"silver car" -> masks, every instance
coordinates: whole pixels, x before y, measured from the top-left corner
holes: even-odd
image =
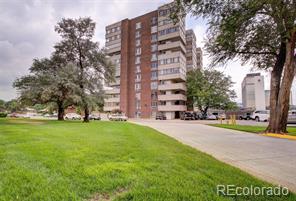
[[[291,110],[293,111],[289,111],[287,123],[290,124],[296,124],[296,110]]]

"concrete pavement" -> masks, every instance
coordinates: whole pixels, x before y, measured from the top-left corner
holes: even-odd
[[[130,120],[134,123],[151,127],[178,140],[183,143],[191,146],[201,151],[205,152],[222,161],[246,171],[253,175],[277,185],[279,184],[287,187],[296,193],[296,141],[266,137],[255,134],[219,128],[209,126],[201,124],[177,120],[171,121],[141,120]]]

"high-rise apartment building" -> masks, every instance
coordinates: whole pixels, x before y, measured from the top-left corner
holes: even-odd
[[[116,64],[116,81],[109,85],[112,89],[106,91],[107,96],[105,100],[104,110],[108,112],[117,109],[122,110],[129,118],[147,118],[154,117],[158,111],[165,114],[168,119],[178,118],[181,112],[186,111],[186,87],[185,83],[186,77],[186,40],[185,21],[184,17],[180,17],[179,22],[174,23],[169,17],[172,4],[166,4],[151,12],[132,19],[125,19],[119,22],[106,26],[106,44],[107,52],[112,62]],[[191,34],[195,41],[193,30]],[[196,44],[191,44],[194,49]]]
[[[196,49],[196,38],[195,34],[192,29],[188,29],[190,30],[186,30],[186,65],[187,71],[189,71],[197,68],[197,56]]]
[[[197,49],[196,47],[196,57],[197,67],[198,69],[202,69],[203,67],[203,57],[202,53],[203,55],[202,50],[199,46]]]
[[[258,110],[265,110],[266,108],[265,99],[266,101],[264,86],[264,77],[259,73],[250,73],[252,74],[247,74],[242,83],[242,99],[243,107],[246,108],[252,108]]]

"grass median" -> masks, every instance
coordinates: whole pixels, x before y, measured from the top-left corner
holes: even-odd
[[[222,124],[210,124],[208,125],[213,126],[223,128],[235,130],[248,132],[253,133],[261,133],[265,131],[266,127],[267,126],[258,126],[240,125]],[[287,128],[288,132],[287,135],[296,136],[296,127],[289,127]]]
[[[98,122],[84,123],[72,121],[63,122],[53,121],[23,120],[0,119],[0,201],[17,200],[25,201],[38,200],[46,201],[53,200],[153,200],[188,200],[250,200],[254,201],[269,200],[296,200],[296,196],[292,194],[285,196],[226,196],[218,195],[216,191],[217,185],[254,186],[262,187],[271,185],[238,169],[221,162],[206,154],[198,151],[150,128],[125,122]]]

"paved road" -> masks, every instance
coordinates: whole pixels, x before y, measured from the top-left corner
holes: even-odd
[[[255,134],[213,127],[197,123],[178,121],[133,120],[130,121],[142,125],[149,126],[178,140],[183,143],[191,146],[209,154],[220,160],[244,170],[253,175],[277,185],[279,184],[287,187],[296,193],[296,141],[266,137]]]

